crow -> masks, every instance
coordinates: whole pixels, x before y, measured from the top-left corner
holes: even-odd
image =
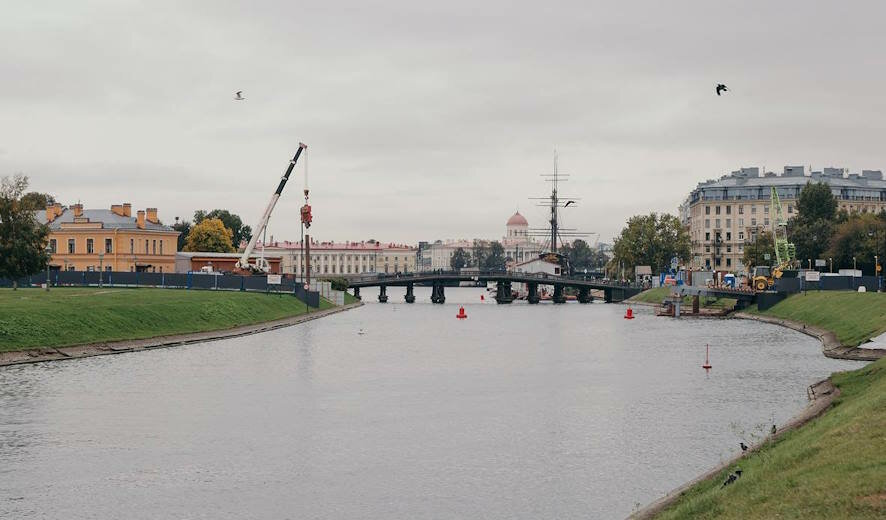
[[[234,100],[244,100],[247,98],[242,97],[242,91],[237,91],[235,94]]]
[[[739,469],[741,468],[736,468],[734,472],[737,476],[739,478],[742,476],[743,470]]]
[[[570,206],[568,205],[573,204],[576,202],[572,200],[569,201],[568,200],[564,206],[564,208]]]
[[[742,442],[740,442],[740,446],[742,450],[742,452],[746,452],[748,450],[748,446],[746,445]]]
[[[771,428],[771,434],[774,435],[777,433],[777,429],[775,424],[773,424]]]
[[[733,473],[728,476],[728,477],[721,487],[724,487],[730,484],[731,484],[737,480],[737,475]]]
[[[716,92],[719,97],[723,91],[728,91],[728,88],[723,84],[718,84],[716,87]]]

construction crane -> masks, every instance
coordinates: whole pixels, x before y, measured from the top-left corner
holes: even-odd
[[[772,287],[777,279],[781,278],[787,268],[791,266],[796,257],[796,249],[794,244],[789,242],[787,238],[787,225],[779,198],[775,187],[771,187],[770,203],[772,217],[772,230],[776,259],[776,265],[771,268],[767,266],[755,266],[753,280],[755,290],[764,291]]]
[[[257,226],[253,227],[253,234],[247,246],[241,256],[236,265],[236,269],[243,272],[258,273],[268,273],[270,270],[270,266],[263,256],[257,260],[255,264],[249,264],[249,258],[253,252],[259,236],[261,236],[265,229],[276,204],[303,150],[307,148],[306,144],[300,142],[299,147],[294,156],[290,161],[285,173],[281,179],[264,212]]]

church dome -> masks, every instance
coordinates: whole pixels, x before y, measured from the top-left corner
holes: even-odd
[[[513,215],[509,218],[506,225],[509,226],[528,226],[528,221],[518,211]]]

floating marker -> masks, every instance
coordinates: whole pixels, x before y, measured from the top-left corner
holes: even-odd
[[[631,307],[628,307],[626,313],[624,317],[624,319],[634,319],[634,316]]]
[[[709,360],[709,345],[706,344],[706,355],[705,362],[702,366],[706,371],[711,369],[712,367]]]
[[[456,316],[458,320],[459,319],[463,319],[467,318],[467,316],[465,312],[464,307],[460,307],[459,312]]]

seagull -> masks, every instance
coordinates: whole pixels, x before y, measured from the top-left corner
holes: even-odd
[[[740,442],[740,446],[742,450],[742,452],[746,452],[748,450],[748,446],[746,445],[742,442]]]
[[[242,97],[242,91],[237,91],[235,94],[234,100],[244,100],[247,98]]]
[[[716,87],[716,92],[719,97],[723,91],[728,91],[728,88],[723,84],[718,84]]]
[[[564,206],[564,208],[570,206],[568,205],[573,204],[576,202],[572,200],[569,200],[569,202],[568,200]]]
[[[362,328],[358,331],[358,335],[364,335],[365,333]]]

